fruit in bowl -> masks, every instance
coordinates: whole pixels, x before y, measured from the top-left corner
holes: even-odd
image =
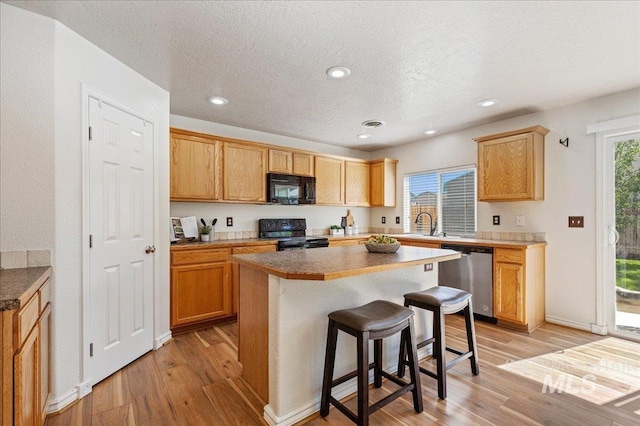
[[[381,234],[374,237],[370,237],[369,240],[364,243],[368,251],[372,253],[393,253],[397,251],[401,244],[394,238],[383,234]]]

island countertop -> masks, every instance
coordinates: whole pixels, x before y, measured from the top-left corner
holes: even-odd
[[[460,253],[452,250],[435,249],[409,246],[401,246],[396,253],[387,254],[375,253],[369,253],[364,245],[333,247],[251,254],[230,255],[230,260],[285,279],[317,280],[324,281],[353,276],[361,275],[430,263],[435,263],[460,258]]]

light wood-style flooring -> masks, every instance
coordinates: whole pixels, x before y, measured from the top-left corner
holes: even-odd
[[[47,418],[46,425],[263,425],[262,410],[264,403],[240,377],[241,367],[237,361],[237,325],[233,323],[177,335],[174,340],[159,350],[145,355],[95,386],[92,393],[60,413]],[[479,376],[472,376],[467,361],[448,371],[448,397],[446,401],[437,400],[436,381],[422,374],[424,412],[418,415],[413,411],[410,393],[388,405],[371,416],[370,423],[376,425],[635,425],[640,424],[640,411],[637,403],[619,406],[614,403],[598,405],[579,397],[565,393],[543,393],[540,383],[501,369],[500,365],[596,341],[604,337],[551,324],[545,324],[529,335],[510,331],[487,323],[476,322],[481,371]],[[446,332],[449,346],[465,348],[464,320],[460,317],[448,315]],[[343,414],[333,408],[326,418],[315,415],[299,423],[309,425],[352,425]],[[375,400],[391,392],[395,385],[385,382],[380,389],[371,388],[371,399]],[[640,391],[626,398],[640,400]],[[355,407],[355,397],[347,402]]]

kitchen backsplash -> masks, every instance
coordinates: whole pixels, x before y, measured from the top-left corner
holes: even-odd
[[[29,250],[27,251],[8,251],[0,253],[0,269],[13,269],[31,267],[51,266],[51,254],[50,250]]]
[[[537,232],[533,233],[521,232],[499,232],[481,231],[477,231],[475,235],[477,239],[500,240],[518,241],[531,242],[546,242],[546,232]]]

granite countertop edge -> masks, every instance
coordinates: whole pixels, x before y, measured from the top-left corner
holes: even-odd
[[[35,294],[38,289],[52,274],[52,268],[49,266],[35,267],[12,269],[4,269],[0,270],[0,311],[10,311],[19,309]]]

